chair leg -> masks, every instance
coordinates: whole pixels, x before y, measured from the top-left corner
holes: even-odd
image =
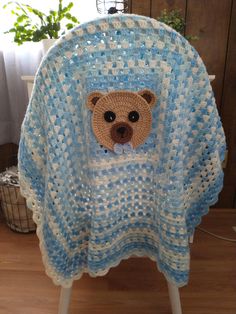
[[[58,314],[68,314],[69,305],[70,303],[70,299],[72,288],[63,288],[63,287],[61,288],[59,304]]]
[[[168,287],[169,296],[171,305],[172,313],[173,314],[182,314],[181,304],[180,299],[179,291],[178,287],[171,283],[167,281]]]

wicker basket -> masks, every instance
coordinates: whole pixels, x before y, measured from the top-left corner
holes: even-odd
[[[32,218],[32,211],[27,208],[25,198],[20,194],[20,190],[19,186],[15,185],[5,184],[0,184],[0,192],[1,206],[4,219],[9,228],[13,230],[18,232],[25,233],[33,232],[36,230],[36,226]]]

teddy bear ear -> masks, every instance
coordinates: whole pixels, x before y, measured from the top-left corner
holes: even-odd
[[[93,111],[95,106],[99,99],[103,97],[104,95],[102,93],[98,92],[93,92],[90,94],[89,95],[87,99],[87,107],[92,111]]]
[[[143,90],[142,90],[138,92],[139,95],[144,98],[151,108],[154,106],[157,100],[157,96],[151,91],[147,89]]]

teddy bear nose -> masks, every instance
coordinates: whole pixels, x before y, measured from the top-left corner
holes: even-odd
[[[133,134],[133,130],[131,126],[128,124],[124,122],[119,122],[115,124],[114,124],[111,129],[111,134],[112,140],[116,143],[123,144],[129,142],[131,139]]]
[[[122,137],[126,131],[126,128],[122,126],[123,127],[120,127],[117,129],[117,133],[120,133]]]

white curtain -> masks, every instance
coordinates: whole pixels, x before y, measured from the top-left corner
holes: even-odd
[[[11,42],[12,38],[2,33],[12,27],[14,17],[10,14],[0,8],[0,145],[7,143],[14,143],[18,144],[20,136],[20,128],[24,117],[28,102],[28,99],[26,83],[22,81],[21,76],[26,75],[34,75],[39,65],[42,56],[41,45],[40,43],[29,43],[19,46]],[[73,0],[74,6],[72,13],[78,18],[81,23],[99,16],[96,10],[96,0]],[[44,1],[38,0],[22,0],[21,2],[29,4],[43,11],[47,12],[50,8],[55,9],[57,6],[57,0]],[[1,2],[0,7],[9,1],[5,0]],[[64,0],[65,5],[70,0]]]
[[[40,62],[41,56],[41,51],[38,42],[34,44],[27,44],[20,47],[13,45],[9,45],[7,49],[1,48],[0,55],[0,145],[6,143],[18,143],[19,141],[21,124],[23,120],[28,101],[26,83],[22,81],[21,76],[24,75],[34,75],[37,68]]]

